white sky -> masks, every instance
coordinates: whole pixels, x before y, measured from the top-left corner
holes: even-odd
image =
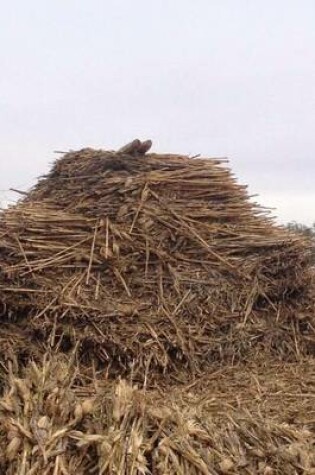
[[[276,208],[275,213],[281,221],[296,220],[310,225],[315,218],[315,0],[174,0],[149,2],[144,0],[19,0],[1,4],[0,38],[0,199],[3,203],[13,197],[7,190],[11,187],[25,189],[34,183],[37,176],[46,172],[55,156],[52,150],[66,150],[89,146],[115,148],[136,137],[154,139],[154,151],[177,152],[210,156],[229,156],[233,170],[241,182],[250,184],[250,193],[259,193],[262,204]]]

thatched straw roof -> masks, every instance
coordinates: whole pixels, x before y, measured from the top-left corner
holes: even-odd
[[[186,370],[195,373],[213,362],[245,360],[266,350],[281,358],[293,358],[309,345],[300,333],[308,333],[309,321],[305,313],[310,282],[310,257],[307,243],[274,224],[265,211],[250,201],[245,187],[238,184],[223,160],[194,158],[178,155],[143,154],[146,150],[124,148],[118,152],[87,149],[68,153],[56,161],[51,171],[16,205],[2,212],[0,220],[0,301],[3,308],[2,322],[15,321],[22,332],[25,328],[33,341],[47,341],[65,351],[77,344],[82,359],[87,362],[95,358],[112,374],[126,372],[142,379],[155,374]]]

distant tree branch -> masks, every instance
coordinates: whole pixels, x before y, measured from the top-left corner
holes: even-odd
[[[313,253],[312,251],[314,265],[315,263],[315,221],[312,226],[307,226],[303,224],[293,221],[286,224],[286,228],[294,232],[302,235],[312,240],[314,244],[313,247]]]

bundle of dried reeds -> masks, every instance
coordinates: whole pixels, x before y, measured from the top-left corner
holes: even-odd
[[[155,372],[172,373],[174,369],[187,369],[194,373],[213,361],[231,361],[247,358],[266,349],[281,357],[295,357],[298,351],[304,351],[306,341],[301,334],[313,331],[305,311],[308,300],[310,255],[307,242],[275,226],[264,210],[250,202],[245,187],[238,184],[222,159],[195,159],[174,155],[143,155],[86,149],[66,154],[21,202],[2,212],[0,219],[0,300],[5,309],[1,318],[4,322],[14,318],[17,325],[27,326],[34,338],[43,338],[65,350],[79,342],[82,359],[96,358],[106,364],[110,373],[126,371],[142,378]]]

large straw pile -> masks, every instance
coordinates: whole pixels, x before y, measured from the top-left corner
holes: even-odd
[[[307,243],[275,226],[263,210],[249,201],[245,186],[238,185],[223,160],[191,158],[177,155],[136,154],[126,151],[110,152],[86,149],[66,154],[22,201],[2,213],[0,220],[0,296],[3,322],[15,322],[17,328],[32,342],[45,341],[65,351],[78,344],[81,360],[88,362],[96,357],[111,374],[127,372],[142,379],[157,373],[186,369],[194,373],[211,362],[244,360],[266,351],[282,358],[292,358],[306,350],[310,340],[302,336],[313,330],[307,315],[310,258]]]

